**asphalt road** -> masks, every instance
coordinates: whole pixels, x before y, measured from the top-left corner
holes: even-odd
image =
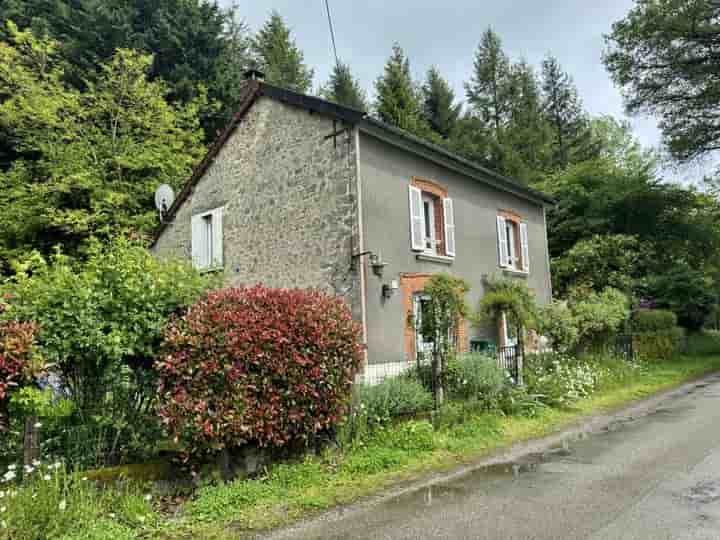
[[[290,529],[273,533],[270,538],[335,539],[473,539],[506,540],[518,539],[665,540],[695,539],[720,540],[720,378],[714,377],[681,393],[652,404],[648,410],[617,417],[597,433],[584,434],[544,452],[527,455],[514,461],[482,468],[471,473],[371,504],[348,508]]]

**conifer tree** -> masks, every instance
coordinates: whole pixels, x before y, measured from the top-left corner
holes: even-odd
[[[430,138],[431,132],[422,114],[422,110],[420,93],[411,76],[409,60],[405,55],[401,47],[396,43],[393,47],[393,51],[385,66],[383,75],[376,80],[375,86],[377,96],[375,106],[376,113],[382,121],[400,128],[421,137]]]
[[[305,94],[310,90],[314,73],[304,62],[304,55],[291,37],[291,32],[278,12],[273,10],[270,17],[252,40],[251,50],[258,69],[264,72],[267,81],[272,84]]]
[[[349,65],[340,63],[335,65],[327,83],[320,91],[321,96],[330,101],[360,110],[367,110],[367,103],[366,94],[359,82],[352,74]]]
[[[496,139],[500,139],[501,131],[507,121],[509,109],[508,96],[507,92],[510,73],[510,62],[503,50],[500,37],[489,27],[483,34],[474,59],[473,74],[470,82],[466,84],[466,93],[468,101],[480,118],[486,122],[492,125]]]
[[[423,113],[432,130],[444,139],[448,138],[456,126],[463,106],[459,103],[455,103],[455,95],[448,83],[441,75],[438,69],[433,66],[428,70],[427,77],[422,89],[423,99]]]
[[[555,57],[549,56],[542,62],[542,78],[543,100],[545,114],[552,129],[554,142],[554,153],[553,162],[560,167],[564,167],[573,162],[588,158],[588,148],[590,136],[589,122],[576,88],[572,79],[568,73],[564,71]]]

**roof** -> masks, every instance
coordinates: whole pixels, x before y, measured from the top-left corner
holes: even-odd
[[[331,102],[317,97],[302,94],[257,80],[250,80],[245,83],[240,98],[240,107],[205,155],[179,193],[177,198],[168,210],[166,218],[156,230],[153,239],[153,245],[182,204],[192,192],[194,187],[210,166],[235,129],[258,98],[262,96],[318,113],[327,115],[347,123],[358,126],[360,130],[385,142],[399,147],[484,183],[541,205],[556,205],[552,198],[541,192],[528,187],[518,181],[502,175],[398,128],[382,122],[363,111]]]

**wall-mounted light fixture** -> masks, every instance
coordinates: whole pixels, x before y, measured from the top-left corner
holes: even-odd
[[[393,280],[388,284],[383,284],[382,289],[382,293],[383,297],[387,299],[392,297],[395,292],[399,289],[399,284],[397,280]]]
[[[389,263],[382,261],[382,256],[380,252],[376,253],[371,253],[369,258],[370,264],[375,274],[380,277],[382,276],[384,268]]]

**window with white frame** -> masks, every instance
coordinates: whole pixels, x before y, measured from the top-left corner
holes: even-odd
[[[520,219],[503,215],[497,215],[497,222],[498,249],[499,267],[509,270],[526,273],[529,273],[529,255],[528,232],[527,223],[520,221]]]
[[[440,255],[448,257],[456,257],[454,210],[452,198],[440,197],[432,193],[422,191],[419,187],[410,184],[409,189],[411,245],[411,250],[431,255]]]
[[[222,208],[217,208],[212,210],[194,215],[192,216],[191,221],[192,236],[191,240],[192,246],[192,258],[194,266],[200,270],[210,270],[222,268],[223,264],[223,237]]]

